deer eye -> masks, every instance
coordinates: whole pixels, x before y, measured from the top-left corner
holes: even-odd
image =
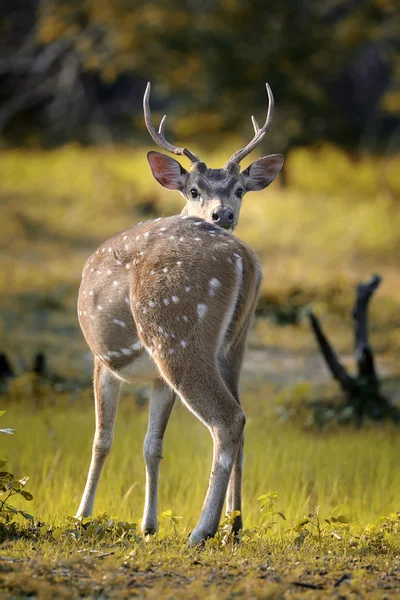
[[[195,189],[193,187],[190,191],[191,198],[195,199],[196,198],[199,196],[199,192]]]
[[[236,191],[236,193],[237,197],[242,198],[245,192],[246,191],[242,188],[238,188]]]

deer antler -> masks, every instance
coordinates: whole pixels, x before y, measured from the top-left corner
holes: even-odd
[[[151,113],[149,104],[149,100],[151,88],[151,83],[148,82],[145,92],[143,101],[144,117],[147,128],[154,141],[161,147],[174,154],[181,155],[185,155],[193,163],[200,162],[200,159],[188,149],[176,147],[171,144],[165,139],[164,134],[166,115],[164,115],[160,123],[158,131],[154,126],[151,117]]]
[[[274,106],[274,98],[270,87],[268,83],[266,83],[266,87],[268,96],[268,108],[265,124],[260,128],[254,116],[251,117],[255,133],[253,139],[243,148],[234,153],[227,163],[234,163],[238,164],[262,141],[270,126],[272,121]]]

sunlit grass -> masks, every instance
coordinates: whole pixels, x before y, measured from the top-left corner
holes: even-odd
[[[249,392],[243,396],[247,415],[244,490],[244,513],[246,526],[256,526],[259,518],[258,496],[269,490],[278,492],[278,509],[285,513],[289,526],[320,504],[322,515],[328,515],[338,504],[354,525],[378,524],[380,515],[386,515],[399,509],[400,487],[400,438],[397,431],[388,427],[358,430],[348,429],[322,433],[304,431],[295,424],[278,422],[274,409],[274,399],[267,386],[258,394]],[[89,463],[94,424],[93,410],[89,398],[82,395],[72,401],[54,399],[54,404],[39,410],[30,407],[28,402],[7,408],[7,422],[18,430],[13,438],[1,439],[1,454],[11,457],[10,469],[16,474],[30,476],[29,488],[35,499],[28,509],[45,522],[60,522],[77,510]],[[212,441],[206,428],[179,403],[172,416],[166,436],[160,486],[160,513],[168,509],[183,517],[182,526],[189,531],[199,516],[206,489],[211,461]],[[122,401],[117,421],[114,446],[105,468],[97,496],[95,511],[106,511],[122,520],[137,521],[141,518],[144,499],[144,465],[142,457],[142,447],[147,421],[147,408],[136,408],[133,398],[126,396]]]

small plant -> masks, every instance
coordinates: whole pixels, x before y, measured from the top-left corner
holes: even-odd
[[[174,515],[171,509],[168,509],[161,514],[161,518],[168,522],[172,523],[174,531],[174,534],[177,534],[177,527],[180,519],[182,519],[182,516]]]
[[[217,544],[220,545],[228,545],[229,542],[233,542],[240,541],[246,534],[244,530],[242,530],[239,532],[234,531],[234,523],[237,518],[240,517],[241,513],[238,509],[237,511],[230,512],[225,515],[218,528],[216,536]]]
[[[341,536],[334,530],[338,526],[348,525],[349,522],[347,517],[342,514],[336,517],[333,514],[336,508],[332,511],[328,517],[321,520],[320,515],[320,507],[316,505],[314,512],[310,513],[307,517],[299,521],[294,528],[294,531],[298,534],[294,541],[297,546],[301,547],[307,538],[314,539],[312,540],[317,541],[320,546],[325,537],[328,535],[341,541]]]
[[[261,515],[259,521],[259,529],[269,530],[273,528],[277,522],[274,517],[279,516],[282,520],[286,521],[285,515],[281,512],[275,510],[275,506],[277,502],[277,493],[270,491],[258,497],[257,499],[260,503],[260,509]]]
[[[39,528],[39,533],[41,537],[50,538],[57,541],[63,536],[75,541],[81,541],[94,542],[102,540],[110,544],[127,542],[128,543],[136,543],[142,540],[136,532],[137,524],[123,521],[119,521],[114,518],[110,518],[106,513],[102,513],[95,517],[68,517],[68,522],[55,528],[43,523]]]
[[[13,520],[15,516],[19,515],[26,519],[26,520],[33,521],[33,516],[25,511],[15,508],[9,504],[9,500],[12,496],[19,495],[29,502],[34,498],[31,493],[24,489],[29,478],[25,477],[21,479],[16,479],[12,473],[8,471],[0,471],[0,518],[3,522],[3,534],[5,533],[5,529],[4,525],[9,525]],[[15,430],[10,428],[2,428],[0,431],[1,434],[11,435],[15,433]],[[0,468],[3,469],[9,460],[2,458],[0,460]],[[5,411],[0,411],[0,417],[4,415]]]

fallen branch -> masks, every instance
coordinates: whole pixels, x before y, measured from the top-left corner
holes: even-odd
[[[311,326],[324,359],[334,379],[336,379],[347,396],[346,404],[337,411],[337,417],[343,417],[346,411],[351,413],[359,427],[365,417],[375,420],[389,419],[400,424],[400,410],[391,404],[386,397],[380,393],[380,383],[376,372],[373,352],[368,340],[368,307],[370,299],[381,282],[381,277],[375,274],[370,280],[357,286],[355,303],[352,313],[355,325],[355,358],[358,368],[358,376],[352,377],[341,363],[332,346],[323,331],[319,321],[312,311],[308,314]]]

